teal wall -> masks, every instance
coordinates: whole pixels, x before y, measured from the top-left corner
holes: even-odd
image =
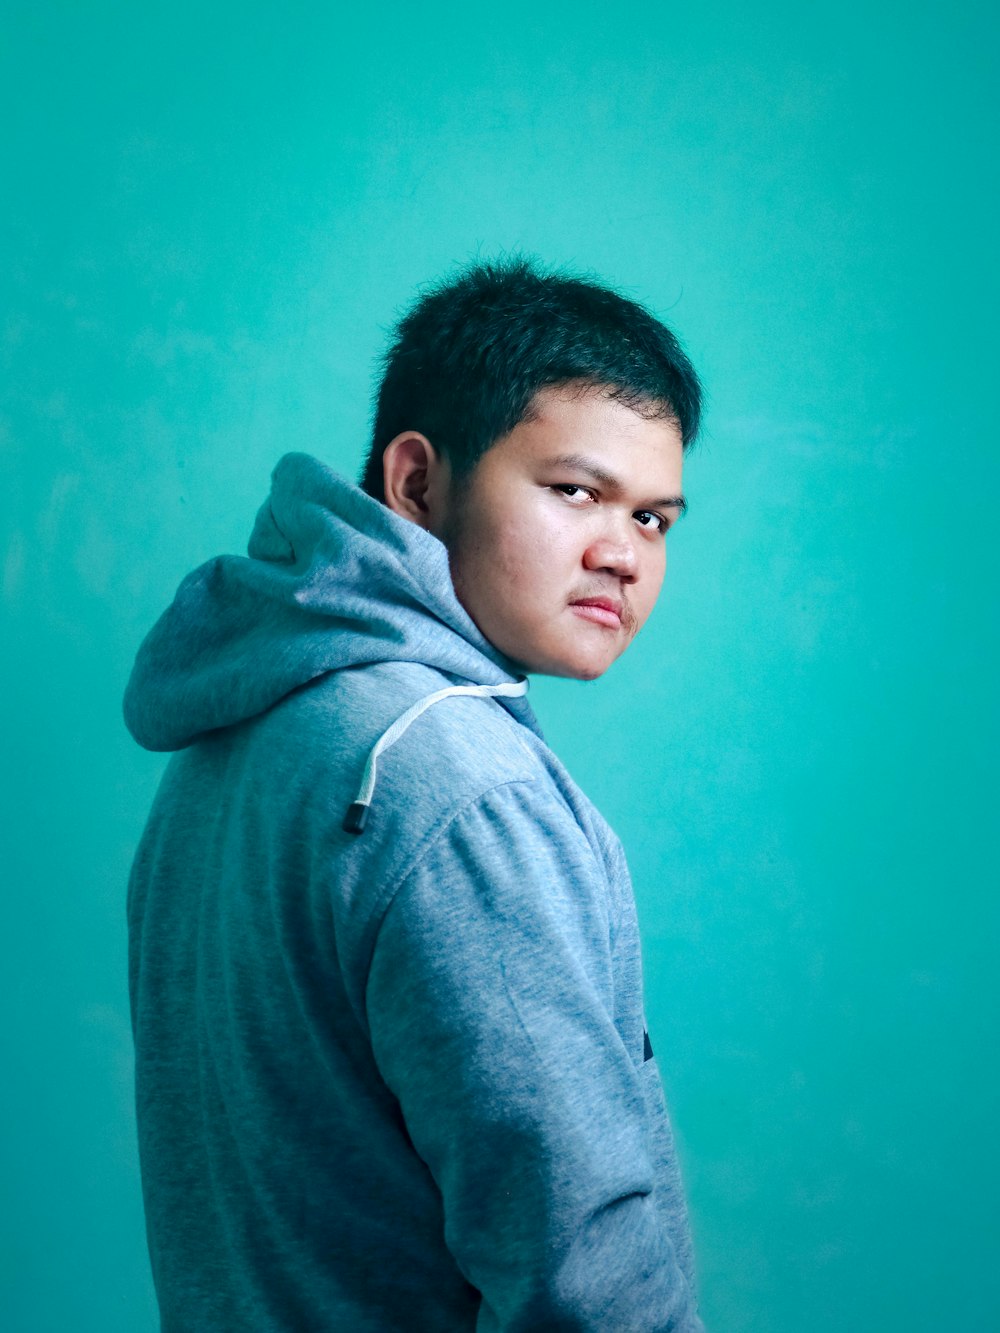
[[[995,991],[997,926],[995,632],[986,617],[995,587],[997,242],[986,229],[996,202],[995,27],[985,3],[782,3],[411,5],[179,3],[23,6],[4,42],[0,461],[3,948],[1,1325],[12,1333],[141,1333],[154,1327],[135,1154],[125,973],[124,881],[162,761],[137,750],[120,725],[119,699],[137,643],[188,568],[221,550],[241,550],[275,459],[295,447],[354,473],[363,445],[374,356],[414,286],[467,257],[517,247],[603,275],[666,316],[684,336],[711,394],[704,441],[688,465],[691,512],[673,536],[664,601],[631,655],[594,686],[538,681],[534,698],[552,743],[622,835],[632,862],[645,938],[650,1023],[683,1146],[709,1327],[715,1333],[907,1333],[998,1327]]]

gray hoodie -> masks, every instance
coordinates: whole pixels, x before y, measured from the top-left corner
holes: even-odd
[[[280,461],[245,557],[222,556],[193,571],[142,646],[125,698],[126,722],[147,748],[173,751],[137,854],[129,887],[130,971],[141,1166],[152,1265],[165,1333],[514,1330],[696,1331],[691,1248],[674,1146],[643,1014],[639,945],[633,897],[620,844],[544,744],[515,671],[481,635],[454,597],[444,546],[303,454]]]

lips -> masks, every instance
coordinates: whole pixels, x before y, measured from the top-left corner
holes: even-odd
[[[576,600],[570,603],[571,609],[580,616],[594,623],[613,629],[617,629],[621,627],[623,617],[622,612],[622,603],[606,597],[596,597]]]

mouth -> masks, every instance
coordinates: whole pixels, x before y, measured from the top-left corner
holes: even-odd
[[[616,630],[621,628],[624,620],[624,604],[607,597],[596,597],[576,600],[570,603],[571,610],[581,617],[601,626]]]

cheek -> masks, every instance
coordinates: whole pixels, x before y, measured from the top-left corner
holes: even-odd
[[[643,576],[632,599],[633,608],[641,626],[652,612],[661,590],[665,571],[665,558],[661,553],[643,572]]]
[[[545,522],[546,516],[529,507],[526,512],[498,520],[491,530],[488,553],[493,566],[494,582],[501,585],[498,589],[501,596],[522,598],[541,591],[563,569],[565,558],[559,527],[550,520]]]
[[[555,554],[550,544],[537,533],[520,529],[513,529],[504,533],[497,547],[498,565],[512,585],[522,592],[535,588],[542,588],[553,571],[555,560]]]
[[[460,599],[482,628],[495,628],[498,613],[502,618],[509,608],[521,606],[535,580],[539,559],[529,536],[515,524],[504,521],[501,516],[494,515],[467,522],[451,550],[452,577]]]

